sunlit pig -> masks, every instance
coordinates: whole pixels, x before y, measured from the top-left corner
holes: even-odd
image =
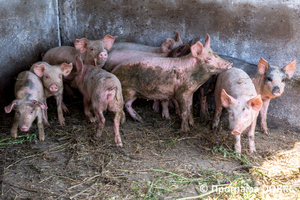
[[[131,50],[148,52],[157,53],[167,53],[173,51],[171,50],[177,47],[181,44],[182,44],[182,41],[180,37],[178,32],[175,32],[175,37],[174,39],[170,38],[166,38],[168,39],[159,47],[154,47],[136,43],[124,42],[122,42],[114,43],[110,51],[123,49]]]
[[[45,62],[37,62],[39,63],[35,63],[31,68],[30,71],[34,72],[37,76],[41,78],[44,87],[45,97],[47,98],[53,96],[56,100],[57,106],[58,120],[60,124],[61,125],[65,125],[65,120],[63,116],[63,111],[65,112],[69,112],[67,108],[63,102],[63,77],[65,77],[69,75],[73,68],[72,63],[68,64],[67,63],[63,63],[60,65],[51,65]]]
[[[261,126],[265,134],[269,134],[270,133],[267,126],[267,112],[270,100],[273,98],[281,96],[284,91],[285,85],[285,81],[287,78],[291,78],[295,70],[296,64],[295,60],[288,64],[282,68],[276,66],[272,66],[264,59],[262,57],[257,65],[257,72],[256,76],[252,80],[255,86],[257,93],[261,95],[263,103],[262,108],[260,112],[261,122]]]
[[[255,147],[254,138],[255,128],[256,124],[256,120],[262,105],[261,95],[256,93],[255,87],[250,78],[243,70],[235,68],[226,71],[219,74],[217,80],[215,88],[215,104],[216,102],[215,114],[212,127],[214,131],[218,126],[223,107],[227,109],[229,116],[229,127],[233,135],[235,135],[235,150],[241,154],[241,140],[240,142],[242,132],[248,127],[248,137],[250,153],[256,151]]]
[[[114,120],[114,124],[113,128],[115,133],[115,141],[118,147],[122,147],[123,146],[120,135],[119,128],[120,122],[122,125],[125,121],[125,114],[123,110],[124,105],[123,101],[122,90],[120,82],[116,76],[96,66],[88,65],[84,65],[79,55],[78,57],[76,66],[78,71],[74,81],[83,95],[84,99],[84,112],[90,121],[94,122],[95,118],[93,117],[92,112],[95,114],[96,120],[98,123],[98,128],[96,133],[94,137],[96,139],[100,137],[105,124],[105,119],[102,111],[109,110],[115,114]]]
[[[17,136],[17,132],[18,126],[21,131],[28,131],[36,117],[38,118],[37,122],[39,135],[39,140],[42,141],[44,140],[44,129],[43,120],[46,126],[50,126],[46,117],[47,107],[45,101],[44,91],[42,83],[40,79],[36,75],[29,71],[23,71],[18,75],[14,90],[15,96],[16,99],[12,101],[9,105],[4,108],[6,113],[10,113],[14,108],[15,112],[14,120],[11,131],[11,137],[15,139]]]
[[[192,104],[192,95],[210,76],[231,68],[232,64],[221,58],[209,48],[205,47],[199,42],[191,47],[191,53],[186,56],[178,58],[142,58],[132,59],[121,63],[111,72],[116,75],[122,84],[123,95],[125,102],[125,106],[131,117],[139,121],[143,120],[135,111],[132,107],[132,104],[138,97],[150,100],[167,100],[173,98],[178,101],[182,119],[181,128],[184,132],[189,130],[188,124],[193,125],[194,122],[191,110]]]

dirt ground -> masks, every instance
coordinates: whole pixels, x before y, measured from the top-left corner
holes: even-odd
[[[255,141],[257,152],[253,154],[248,154],[247,134],[243,133],[242,142],[242,158],[233,152],[233,138],[227,128],[226,112],[224,112],[219,132],[214,134],[210,130],[210,121],[203,121],[199,118],[197,103],[194,109],[195,124],[187,134],[180,131],[180,118],[174,113],[174,109],[170,108],[171,120],[162,119],[161,114],[153,111],[151,101],[139,100],[132,105],[144,119],[144,123],[136,122],[126,112],[126,122],[120,129],[124,148],[117,148],[114,141],[113,124],[113,115],[109,112],[105,114],[106,124],[100,141],[94,141],[92,137],[96,130],[96,124],[88,122],[83,113],[83,104],[80,96],[76,99],[65,96],[65,102],[71,113],[64,115],[66,120],[66,126],[60,126],[57,119],[55,99],[48,99],[48,115],[51,128],[45,128],[45,142],[36,141],[37,127],[35,122],[28,133],[17,132],[19,137],[15,140],[10,140],[10,130],[13,119],[13,114],[1,114],[0,154],[1,184],[1,194],[0,198],[5,199],[169,199],[289,199],[297,199],[299,191],[299,148],[300,134],[292,131],[271,129],[271,135],[265,135],[257,128]],[[289,191],[265,191],[270,186],[279,186],[290,187]],[[214,185],[220,188],[229,187],[228,191],[212,191]],[[232,192],[232,188],[238,188],[238,192]],[[244,187],[248,187],[247,191],[240,191]],[[253,188],[258,190],[248,191]]]

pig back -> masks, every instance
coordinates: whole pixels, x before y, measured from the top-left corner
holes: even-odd
[[[38,77],[33,73],[29,71],[23,71],[18,75],[14,90],[15,96],[17,99],[36,100],[42,102],[44,102],[44,94],[43,85],[39,77]]]
[[[47,51],[42,60],[42,61],[46,62],[51,65],[59,65],[63,63],[72,63],[74,67],[76,64],[76,56],[80,54],[81,53],[74,48],[75,47],[67,46],[62,46],[60,47],[56,47],[51,49]]]
[[[257,93],[254,85],[248,74],[244,71],[240,69],[234,67],[230,69],[219,74],[217,82],[217,87],[222,87],[217,91],[222,91],[224,88],[226,92],[233,97],[237,99],[238,98],[242,96],[249,96],[253,97],[257,96]]]

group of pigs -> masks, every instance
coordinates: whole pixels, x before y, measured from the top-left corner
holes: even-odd
[[[24,71],[19,74],[15,86],[15,99],[5,108],[6,114],[15,109],[15,116],[11,131],[11,136],[16,139],[18,126],[23,131],[28,131],[36,116],[39,132],[39,140],[44,141],[44,125],[49,126],[47,114],[47,107],[46,98],[54,96],[56,100],[59,125],[65,125],[63,112],[69,112],[63,101],[63,87],[69,94],[74,96],[72,89],[79,89],[83,96],[84,108],[84,113],[91,122],[98,122],[98,127],[94,139],[100,138],[105,122],[103,111],[108,110],[114,113],[114,125],[115,141],[118,147],[123,147],[119,131],[119,125],[125,122],[124,106],[132,118],[138,121],[143,120],[132,107],[132,103],[138,98],[154,100],[153,109],[158,111],[160,102],[162,107],[162,117],[169,119],[169,105],[175,106],[176,112],[181,118],[181,130],[186,131],[194,124],[192,108],[194,92],[200,88],[201,113],[205,115],[207,108],[206,98],[209,92],[207,88],[214,89],[216,107],[212,127],[215,131],[218,126],[223,107],[227,108],[229,115],[229,125],[231,132],[235,137],[235,151],[241,152],[240,134],[248,127],[249,148],[251,152],[255,152],[254,134],[257,118],[260,111],[261,126],[265,134],[269,133],[266,122],[268,105],[272,98],[280,96],[284,89],[286,78],[290,78],[294,73],[296,61],[291,62],[282,68],[271,66],[262,57],[257,66],[256,74],[253,69],[237,66],[232,67],[233,64],[219,57],[210,47],[210,37],[207,33],[204,46],[199,41],[198,37],[183,45],[180,35],[175,31],[175,39],[168,38],[160,47],[152,47],[140,44],[123,42],[115,43],[116,36],[106,35],[101,40],[75,39],[74,47],[64,46],[53,48],[45,53],[41,62],[34,63],[28,71]]]

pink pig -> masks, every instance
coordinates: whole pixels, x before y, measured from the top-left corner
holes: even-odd
[[[80,91],[83,95],[84,99],[84,112],[90,121],[94,122],[96,120],[92,115],[91,110],[95,114],[98,124],[98,128],[96,133],[94,137],[96,139],[100,137],[105,124],[105,119],[103,115],[103,111],[108,110],[115,114],[114,123],[115,141],[118,147],[123,147],[119,131],[119,125],[125,123],[125,114],[123,110],[123,100],[121,84],[116,76],[104,70],[97,66],[88,65],[84,65],[79,55],[78,57],[76,66],[78,71],[76,76],[74,80]]]
[[[170,38],[166,38],[168,39],[160,46],[162,47],[154,47],[136,43],[123,42],[115,43],[112,48],[111,51],[114,50],[118,50],[123,49],[139,51],[157,53],[167,53],[173,51],[171,50],[177,47],[181,44],[182,44],[182,41],[180,37],[178,32],[175,32],[175,37],[174,39]]]
[[[229,128],[231,129],[231,133],[235,136],[235,150],[241,154],[241,147],[240,136],[244,130],[248,127],[248,133],[249,147],[251,152],[256,151],[255,146],[254,139],[254,135],[257,117],[262,106],[261,94],[257,95],[257,93],[251,79],[243,70],[235,68],[226,71],[219,74],[217,80],[215,88],[215,101],[216,103],[215,114],[212,127],[214,131],[219,124],[219,120],[222,112],[223,107],[225,107],[229,114]]]
[[[11,131],[11,137],[15,139],[17,136],[17,132],[18,126],[21,131],[28,131],[36,117],[39,118],[37,122],[39,135],[39,140],[42,141],[44,140],[44,129],[43,120],[46,126],[50,126],[46,117],[47,107],[45,103],[45,99],[43,86],[41,81],[36,75],[29,71],[23,71],[18,75],[14,91],[16,99],[12,101],[9,105],[4,108],[6,113],[10,113],[14,108],[15,112],[15,115]]]
[[[178,58],[138,58],[125,61],[118,65],[112,72],[114,74],[118,77],[122,85],[123,96],[125,101],[125,106],[130,115],[135,119],[142,122],[142,119],[134,110],[131,105],[138,97],[150,100],[162,100],[166,101],[173,98],[178,102],[181,112],[181,116],[182,120],[181,127],[184,132],[189,130],[188,124],[193,125],[194,122],[191,110],[193,93],[213,74],[217,74],[225,70],[230,69],[232,64],[222,59],[209,48],[205,47],[199,42],[191,46],[191,53],[186,56]]]
[[[35,64],[31,67],[30,71],[34,72],[38,77],[40,77],[43,83],[45,96],[47,98],[52,96],[56,99],[57,107],[58,118],[60,125],[65,125],[63,114],[63,111],[68,112],[69,112],[67,108],[63,102],[63,77],[68,76],[72,70],[73,67],[72,64],[63,63],[60,65],[49,65],[48,63],[44,62],[39,62]]]

